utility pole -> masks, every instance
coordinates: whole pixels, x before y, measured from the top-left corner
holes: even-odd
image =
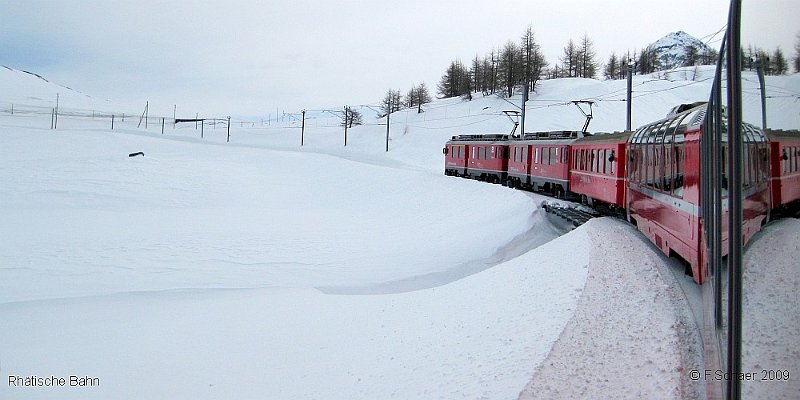
[[[635,64],[632,59],[628,59],[627,70],[627,110],[626,131],[631,131],[632,127],[632,79],[633,71]]]
[[[305,115],[306,111],[305,109],[301,111],[302,115],[301,132],[301,148],[304,144],[304,139],[305,119]]]
[[[756,58],[755,64],[759,81],[760,89],[761,104],[762,124],[762,129],[767,129],[766,100],[765,84],[764,69],[764,62],[760,58]]]
[[[388,112],[386,116],[386,140],[385,151],[388,152],[389,150],[389,145],[390,123],[390,117],[392,108],[391,97],[388,104],[389,106],[388,108]]]
[[[344,145],[346,148],[347,144],[347,134],[349,115],[349,107],[345,105],[344,109],[345,113],[344,124]]]
[[[58,116],[59,108],[59,93],[57,93],[56,105],[54,113],[54,116],[53,129],[57,129]]]
[[[529,81],[530,80],[526,79],[522,97],[521,116],[521,126],[520,137],[524,137],[525,131],[526,104],[528,99],[529,93]]]

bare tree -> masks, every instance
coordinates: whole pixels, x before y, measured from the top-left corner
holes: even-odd
[[[586,33],[581,39],[581,44],[577,54],[578,66],[578,76],[586,78],[594,78],[597,73],[597,64],[595,60],[596,55],[593,43]]]
[[[354,126],[363,124],[363,118],[360,112],[349,107],[346,107],[344,112],[342,118],[341,126],[347,126],[347,128],[351,128]]]
[[[530,91],[534,91],[537,83],[541,78],[542,72],[546,66],[546,62],[540,46],[535,39],[533,29],[530,24],[522,37],[521,49],[523,54],[524,78],[528,83]]]
[[[504,47],[500,55],[500,59],[498,67],[498,77],[508,96],[512,96],[514,87],[522,80],[523,73],[522,68],[522,56],[519,47],[513,41],[508,41]]]
[[[577,73],[578,65],[577,67],[578,60],[577,56],[578,52],[574,42],[571,38],[567,45],[563,50],[563,55],[561,59],[562,63],[562,68],[560,74],[557,74],[557,76],[562,77],[577,77]]]
[[[612,52],[608,60],[604,69],[604,77],[607,79],[618,79],[619,75],[620,68],[619,61],[615,53]]]
[[[395,112],[400,110],[402,105],[401,101],[401,97],[400,90],[389,89],[386,93],[381,103],[381,112],[382,114],[378,117],[382,117],[390,113]]]
[[[439,94],[444,98],[466,95],[470,89],[469,80],[470,80],[468,71],[460,60],[454,60],[450,65],[441,79],[437,87]]]

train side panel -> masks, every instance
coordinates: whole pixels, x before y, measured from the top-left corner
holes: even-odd
[[[768,131],[767,134],[770,140],[770,192],[773,209],[795,208],[800,206],[800,174],[800,131]]]
[[[571,147],[571,162],[569,180],[571,190],[582,197],[587,202],[593,204],[599,201],[614,208],[621,209],[626,208],[626,178],[625,174],[627,141],[630,136],[630,132],[618,134],[602,135],[576,141]]]

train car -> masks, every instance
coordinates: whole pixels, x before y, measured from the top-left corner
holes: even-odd
[[[701,164],[700,159],[700,144],[707,107],[702,105],[640,128],[631,136],[628,149],[628,181],[627,207],[629,220],[665,254],[681,258],[688,264],[687,271],[697,283],[701,284],[706,276],[702,242],[701,188],[700,181]],[[767,141],[762,131],[746,124],[744,128],[744,186],[743,234],[745,243],[757,232],[765,221],[769,207],[767,177],[768,170],[766,161]],[[727,197],[726,179],[723,175],[723,198]],[[727,151],[724,144],[723,153]]]
[[[569,181],[572,192],[580,196],[582,202],[591,206],[608,208],[613,212],[620,212],[626,208],[626,148],[632,132],[620,132],[611,134],[600,134],[586,137],[576,140],[571,146],[571,160]]]
[[[446,144],[443,150],[445,157],[445,174],[481,180],[493,183],[505,183],[508,175],[508,152],[509,146],[508,135],[502,134],[487,134],[485,135],[463,135],[453,136]]]
[[[775,214],[793,211],[800,208],[800,131],[767,130],[766,133],[769,140],[770,150],[770,191],[772,208]]]
[[[583,135],[579,131],[553,131],[545,132],[527,133],[520,138],[509,142],[508,186],[547,193],[557,197],[562,197],[569,192],[569,145]]]

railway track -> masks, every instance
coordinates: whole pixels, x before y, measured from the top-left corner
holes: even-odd
[[[541,204],[541,206],[547,213],[555,215],[571,223],[575,228],[585,223],[591,219],[602,215],[596,211],[583,209],[576,206],[571,206],[554,203],[550,203],[546,201]]]

